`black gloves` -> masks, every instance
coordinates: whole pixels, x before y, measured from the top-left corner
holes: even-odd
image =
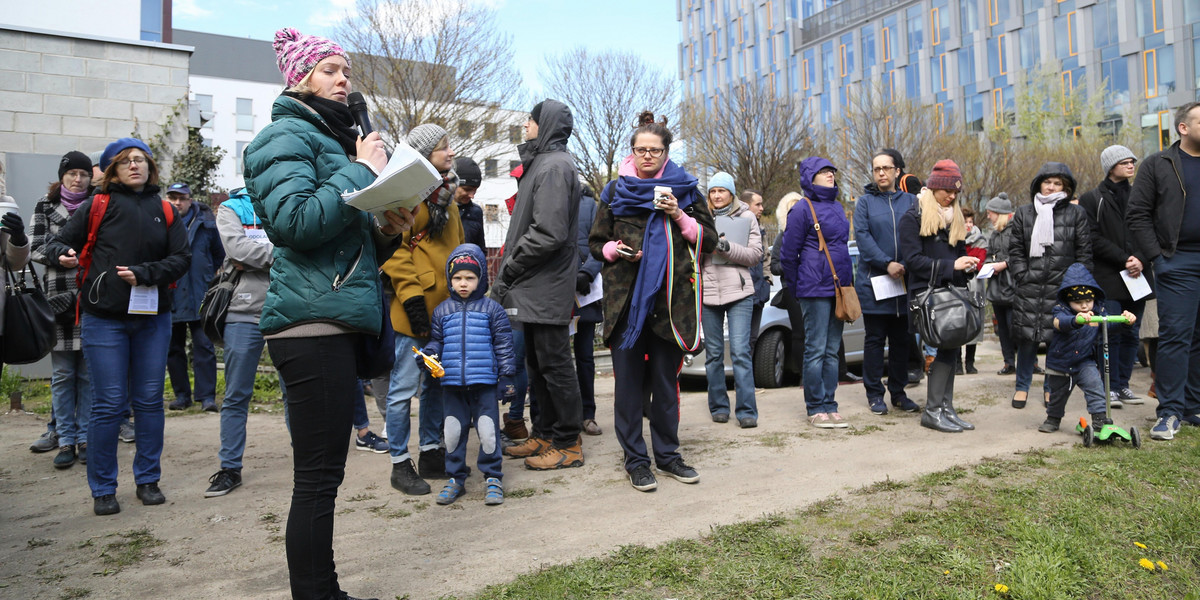
[[[719,238],[718,244],[716,248],[716,252],[723,253],[727,253],[730,248],[730,243],[725,237],[722,233]]]
[[[28,241],[24,228],[24,223],[20,215],[14,212],[9,212],[0,217],[0,230],[9,234],[10,238],[10,243],[15,246],[25,246]]]
[[[417,296],[405,300],[402,305],[409,320],[412,333],[414,337],[423,338],[428,337],[430,333],[430,319],[426,308],[424,296]]]
[[[579,294],[586,295],[590,289],[593,279],[593,278],[587,271],[581,271],[577,272],[576,290]]]

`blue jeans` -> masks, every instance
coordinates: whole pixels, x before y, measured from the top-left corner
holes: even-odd
[[[163,390],[168,348],[171,335],[171,314],[166,312],[151,316],[137,316],[126,319],[109,319],[84,312],[82,316],[81,335],[83,350],[90,369],[93,393],[92,410],[88,433],[89,459],[87,465],[87,475],[93,497],[116,494],[118,466],[116,454],[120,421],[128,414],[131,405],[135,415],[136,451],[132,467],[136,485],[160,481],[164,423]]]
[[[803,384],[807,414],[811,416],[820,413],[830,413],[839,411],[835,396],[838,383],[838,355],[844,323],[833,316],[834,304],[834,297],[825,298],[799,298],[804,317],[805,348],[803,366]]]
[[[1156,412],[1158,417],[1194,415],[1200,413],[1200,252],[1178,251],[1169,258],[1161,256],[1154,260],[1154,271],[1156,276],[1159,319],[1159,333],[1156,369],[1156,390],[1159,402]]]
[[[248,410],[253,394],[257,367],[265,342],[257,323],[245,322],[230,322],[225,325],[224,336],[225,393],[220,413],[220,436],[221,448],[219,454],[222,469],[241,470],[246,440],[246,426]]]
[[[444,411],[441,386],[433,377],[423,374],[414,361],[412,347],[422,348],[426,341],[396,332],[396,356],[389,383],[386,422],[390,455],[393,463],[400,463],[410,459],[408,448],[411,426],[411,401],[420,391],[419,424],[419,450],[424,451],[438,448],[442,443],[442,429],[444,418]]]
[[[1072,391],[1076,386],[1083,391],[1088,414],[1106,413],[1106,404],[1104,396],[1104,386],[1102,377],[1094,363],[1088,362],[1081,367],[1077,373],[1070,375],[1055,375],[1047,374],[1046,378],[1050,396],[1050,401],[1047,407],[1047,416],[1060,419],[1064,417],[1066,405]]]
[[[54,420],[60,447],[86,442],[92,401],[92,392],[89,373],[83,351],[51,351],[52,370],[51,389]]]
[[[1129,382],[1140,344],[1139,329],[1145,306],[1145,301],[1126,301],[1108,300],[1104,303],[1108,315],[1119,315],[1127,309],[1139,320],[1132,325],[1109,324],[1109,348],[1110,358],[1109,362],[1110,386],[1113,391],[1129,387]],[[1097,366],[1103,376],[1103,356],[1097,356]]]
[[[1016,364],[1016,374],[1015,391],[1021,391],[1028,392],[1031,387],[1034,369],[1037,364],[1037,342],[1019,341],[1017,345]],[[1050,387],[1044,379],[1043,384],[1043,392],[1050,393]]]
[[[524,418],[524,411],[526,404],[526,396],[528,388],[528,376],[526,368],[525,349],[525,340],[524,329],[517,323],[512,323],[512,333],[516,366],[516,370],[514,380],[516,396],[509,405],[508,416],[511,420],[520,420]],[[530,402],[530,415],[531,419],[535,418],[533,402]]]
[[[750,329],[754,300],[753,295],[723,306],[703,306],[702,313],[705,353],[705,363],[708,386],[708,406],[711,414],[729,414],[730,410],[724,365],[724,324],[728,321],[729,343],[733,366],[736,402],[735,415],[736,419],[757,418],[754,375],[750,352]]]
[[[353,429],[358,430],[369,429],[370,422],[365,401],[365,392],[363,382],[361,379],[356,382],[356,390],[354,398]]]

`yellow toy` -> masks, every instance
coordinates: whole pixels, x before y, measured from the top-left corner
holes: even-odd
[[[445,373],[443,368],[437,359],[431,356],[427,355],[420,351],[417,347],[413,346],[412,350],[414,353],[422,358],[431,375],[435,378],[439,378],[443,377]]]

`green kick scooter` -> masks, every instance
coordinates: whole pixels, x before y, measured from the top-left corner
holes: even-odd
[[[1141,437],[1136,425],[1126,430],[1111,424],[1103,424],[1098,428],[1088,423],[1087,418],[1081,417],[1075,430],[1082,435],[1083,446],[1092,447],[1096,441],[1103,442],[1110,442],[1116,439],[1121,439],[1132,444],[1133,448],[1137,449],[1141,448]],[[1099,323],[1102,335],[1102,349],[1104,368],[1104,390],[1106,409],[1106,420],[1112,421],[1110,378],[1108,323],[1127,324],[1129,320],[1120,315],[1110,316],[1095,316],[1077,315],[1076,322],[1082,324]]]

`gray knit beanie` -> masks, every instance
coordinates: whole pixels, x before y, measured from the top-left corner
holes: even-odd
[[[448,135],[445,129],[436,124],[430,123],[426,123],[413,128],[406,137],[406,143],[426,158],[430,157],[432,153],[437,147],[440,141]]]
[[[1127,147],[1120,145],[1112,145],[1103,150],[1100,157],[1103,172],[1105,177],[1107,177],[1115,165],[1120,162],[1127,159],[1132,158],[1136,161],[1136,156]]]
[[[1002,192],[995,197],[989,200],[985,206],[985,211],[994,212],[998,214],[1009,214],[1013,213],[1012,205],[1006,193]]]

